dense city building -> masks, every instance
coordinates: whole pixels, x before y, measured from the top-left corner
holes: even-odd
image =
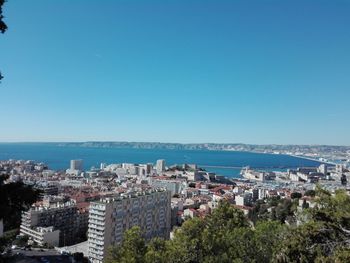
[[[155,188],[164,188],[170,191],[172,195],[179,194],[186,188],[186,180],[182,179],[170,179],[166,177],[162,179],[163,178],[155,177],[151,177],[150,181],[150,185],[154,187]]]
[[[314,167],[297,167],[289,169],[282,169],[275,171],[242,167],[240,178],[227,178],[208,171],[194,164],[185,164],[165,166],[165,160],[158,160],[155,164],[125,163],[103,163],[97,168],[93,167],[83,172],[81,160],[72,160],[69,170],[51,171],[45,164],[21,160],[0,161],[0,172],[11,175],[4,182],[22,182],[35,188],[41,190],[41,201],[37,202],[27,211],[23,213],[20,234],[29,236],[29,244],[58,247],[59,251],[78,251],[89,257],[92,262],[102,262],[106,255],[107,248],[122,243],[124,232],[134,226],[140,226],[146,240],[158,236],[166,238],[173,234],[172,229],[181,225],[186,220],[196,217],[204,218],[215,210],[223,200],[242,211],[248,217],[258,204],[264,204],[271,198],[289,201],[294,192],[302,194],[315,189],[316,183],[332,192],[338,189],[348,189],[347,184],[350,174],[349,167],[345,165],[333,165],[324,163]],[[315,206],[314,200],[304,196],[299,202],[299,209]],[[296,223],[287,220],[288,225]],[[78,172],[66,173],[73,170]]]
[[[69,174],[78,176],[83,170],[83,160],[79,159],[77,160],[71,160],[70,164],[70,168],[66,170],[66,173]]]
[[[124,231],[134,226],[139,226],[144,233],[144,237],[148,240],[154,237],[160,237],[168,239],[170,235],[171,221],[171,192],[164,190],[149,190],[144,192],[135,192],[126,194],[122,194],[118,197],[101,199],[99,202],[93,202],[90,204],[88,237],[89,253],[89,257],[92,262],[98,263],[102,262],[109,246],[113,244],[119,244],[122,240]]]
[[[72,200],[66,197],[56,196],[46,196],[43,201],[35,204],[27,211],[22,213],[22,222],[20,228],[21,235],[27,235],[32,242],[42,245],[46,244],[54,246],[63,246],[70,245],[83,240],[86,234],[88,222],[88,211],[82,211],[78,209],[76,203]]]
[[[165,160],[161,159],[162,160],[157,160],[156,165],[156,170],[158,174],[160,174],[165,171]]]

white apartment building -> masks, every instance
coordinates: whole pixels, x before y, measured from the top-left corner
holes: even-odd
[[[22,217],[20,229],[20,234],[29,236],[30,240],[41,245],[45,243],[56,246],[57,245],[62,246],[71,245],[78,241],[80,237],[84,236],[87,230],[88,220],[88,212],[81,213],[77,208],[76,204],[73,200],[58,196],[47,196],[40,205],[34,205],[27,211],[22,213]]]
[[[92,263],[102,263],[105,255],[109,246],[121,243],[124,232],[134,226],[139,226],[144,233],[144,237],[148,240],[156,236],[168,239],[170,235],[171,223],[171,192],[164,190],[147,190],[149,191],[129,194],[123,194],[117,197],[101,199],[99,202],[91,202],[90,206],[89,215],[88,242],[89,258]]]
[[[162,179],[158,179],[158,177],[151,177],[150,180],[150,185],[155,188],[164,188],[170,191],[172,195],[176,194],[180,194],[187,186],[185,181],[183,180],[174,180]]]
[[[244,194],[235,196],[235,201],[236,205],[243,206],[247,206],[251,204],[252,200],[252,193],[246,192]]]
[[[49,244],[53,246],[59,246],[60,234],[60,230],[55,230],[53,226],[47,227],[36,227],[32,228],[21,225],[21,233],[22,235],[26,235],[30,237],[32,242],[38,244],[42,246],[46,244]]]
[[[66,170],[66,173],[69,174],[77,176],[80,175],[83,170],[83,160],[79,159],[77,160],[71,160],[70,163],[70,168]]]
[[[165,160],[161,159],[162,160],[157,160],[156,164],[156,168],[157,174],[160,174],[165,171]]]
[[[83,160],[79,159],[77,160],[71,160],[70,163],[70,169],[73,170],[78,170],[82,171],[83,169]]]

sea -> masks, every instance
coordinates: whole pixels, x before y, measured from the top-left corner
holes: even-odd
[[[154,163],[159,159],[165,159],[167,166],[178,164],[196,164],[200,167],[208,171],[231,178],[239,178],[241,169],[247,166],[261,170],[269,170],[282,171],[299,167],[308,166],[319,166],[321,162],[279,154],[272,154],[232,151],[189,150],[151,149],[119,148],[88,147],[68,146],[63,146],[57,143],[0,143],[0,160],[16,159],[19,160],[32,160],[38,162],[42,162],[48,165],[50,169],[57,170],[64,170],[68,168],[72,159],[82,159],[85,170],[95,167],[99,167],[101,163],[111,164],[114,163]]]

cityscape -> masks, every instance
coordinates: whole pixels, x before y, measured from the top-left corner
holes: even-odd
[[[350,0],[268,0],[184,0],[168,1],[160,0],[134,1],[116,0],[100,1],[96,0],[24,1],[0,0],[0,263],[350,263],[350,30]]]
[[[0,162],[0,175],[9,175],[4,184],[22,182],[40,191],[40,197],[28,210],[22,212],[19,237],[26,237],[26,244],[22,247],[12,245],[12,251],[20,254],[29,259],[36,247],[38,252],[37,259],[47,255],[54,258],[80,253],[91,262],[102,263],[111,245],[120,244],[125,231],[135,226],[140,227],[147,241],[157,236],[168,240],[184,222],[192,218],[204,218],[217,208],[223,199],[248,216],[252,216],[252,212],[258,203],[269,198],[290,199],[293,194],[300,193],[299,205],[301,210],[305,201],[310,206],[315,206],[315,201],[304,193],[315,190],[316,184],[329,191],[333,192],[338,189],[349,190],[347,182],[350,177],[349,167],[342,164],[330,165],[322,163],[317,167],[302,167],[284,172],[278,171],[260,171],[245,167],[241,172],[242,178],[229,179],[204,170],[195,164],[187,164],[167,166],[165,160],[158,160],[154,163],[140,164],[127,163],[113,164],[101,163],[99,168],[84,170],[84,160],[71,160],[68,168],[64,171],[51,170],[46,164],[25,160],[6,160]],[[2,235],[4,226],[2,220],[0,230]]]

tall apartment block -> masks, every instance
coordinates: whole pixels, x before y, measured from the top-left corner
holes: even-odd
[[[78,176],[83,170],[83,160],[79,159],[77,160],[71,160],[70,163],[70,168],[65,171],[67,172],[65,173],[74,175]]]
[[[83,170],[83,160],[79,159],[77,160],[71,160],[70,163],[70,169],[73,170]]]
[[[160,174],[165,171],[165,160],[161,159],[159,160],[157,160],[156,165],[156,170],[158,174]]]
[[[102,263],[109,246],[121,243],[124,232],[134,226],[139,226],[143,232],[146,240],[156,237],[161,237],[167,240],[170,236],[171,220],[171,192],[166,190],[157,190],[149,190],[145,192],[138,192],[130,194],[122,194],[118,197],[101,199],[99,202],[91,202],[89,212],[88,244],[89,246],[89,258],[92,263]]]
[[[64,246],[71,245],[82,240],[86,234],[88,225],[88,211],[83,212],[79,211],[74,201],[60,196],[50,196],[44,198],[43,202],[39,205],[34,205],[27,211],[22,213],[22,220],[20,228],[20,234],[29,236],[30,240],[40,245],[44,245],[46,243],[55,246]]]

